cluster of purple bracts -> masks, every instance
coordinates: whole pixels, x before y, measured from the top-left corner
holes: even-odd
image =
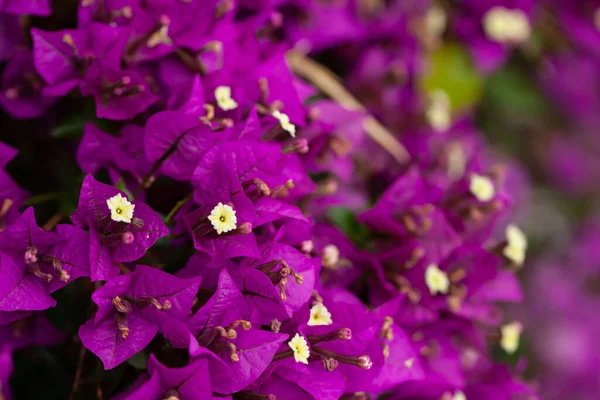
[[[493,154],[468,115],[452,116],[443,93],[423,99],[414,82],[423,65],[422,52],[446,30],[443,11],[428,2],[362,2],[190,0],[80,0],[76,28],[50,31],[34,28],[24,31],[18,20],[19,14],[50,15],[49,2],[0,0],[0,59],[6,59],[0,90],[0,106],[15,119],[42,118],[65,96],[94,98],[97,118],[115,121],[118,129],[108,132],[88,122],[77,145],[76,160],[84,176],[77,208],[67,223],[39,228],[33,209],[24,207],[28,195],[4,171],[0,172],[0,379],[3,396],[8,399],[12,351],[34,345],[42,346],[70,339],[44,318],[44,311],[57,305],[52,293],[79,278],[91,280],[93,311],[78,331],[82,345],[101,360],[104,370],[115,368],[159,340],[175,352],[186,354],[186,365],[173,366],[159,354],[149,354],[147,366],[125,392],[109,394],[116,399],[376,399],[536,399],[535,391],[519,378],[520,369],[493,360],[491,349],[514,353],[519,345],[520,323],[504,318],[500,303],[521,301],[522,295],[515,272],[523,263],[528,242],[512,220],[514,203],[525,196],[524,178],[514,164]],[[497,68],[525,35],[532,15],[532,1],[463,1],[449,29],[468,45],[483,72]],[[321,94],[328,89],[300,79],[286,59],[289,51],[315,53],[338,48],[355,41],[358,60],[345,83],[360,97],[370,86],[369,110],[343,105]],[[168,273],[154,253],[156,242],[191,249],[187,263]],[[372,140],[369,111],[390,127],[395,145],[407,151],[405,160],[392,156],[386,147]],[[332,222],[330,209],[341,206],[355,213],[364,238],[351,238]],[[521,24],[505,37],[493,30],[495,18],[506,18],[505,10],[518,14]],[[186,192],[179,198],[152,192],[159,180],[178,183]],[[0,145],[0,168],[16,156],[15,149]],[[159,213],[148,205],[163,201],[170,214]],[[103,183],[93,178],[105,170],[110,182]]]

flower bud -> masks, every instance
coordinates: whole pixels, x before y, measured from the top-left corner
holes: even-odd
[[[122,234],[122,241],[123,243],[128,245],[134,242],[135,238],[134,234],[128,231]]]

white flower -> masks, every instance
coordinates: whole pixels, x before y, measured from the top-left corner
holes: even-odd
[[[490,178],[476,174],[472,174],[470,178],[470,182],[469,189],[472,194],[481,202],[486,202],[492,199],[495,195],[495,190],[494,185]]]
[[[219,235],[230,231],[237,228],[237,221],[236,212],[231,206],[222,204],[220,201],[213,209],[208,217],[212,225]]]
[[[526,236],[515,224],[511,224],[507,226],[505,233],[507,244],[503,250],[503,255],[517,266],[521,266],[524,262],[528,245]]]
[[[449,280],[447,274],[443,271],[439,269],[437,265],[432,264],[427,267],[425,274],[425,281],[428,288],[431,294],[434,295],[438,293],[448,293],[449,285]]]
[[[283,129],[289,133],[292,137],[296,137],[296,129],[295,125],[291,124],[288,115],[284,114],[279,111],[274,111],[271,115],[279,121],[279,123]]]
[[[520,336],[523,329],[523,327],[521,323],[515,321],[509,324],[505,325],[501,328],[501,332],[502,336],[500,344],[502,348],[506,353],[513,354],[518,348],[520,340]]]
[[[294,354],[294,358],[296,362],[300,362],[308,365],[308,359],[310,355],[310,351],[306,339],[302,336],[297,333],[288,344],[291,349],[292,349]]]
[[[501,43],[512,44],[519,44],[528,40],[531,35],[531,26],[527,16],[521,9],[508,9],[501,6],[497,6],[490,9],[483,17],[483,25],[486,36],[491,40]]]
[[[339,261],[340,253],[338,247],[332,244],[328,244],[323,250],[322,255],[322,261],[324,266],[329,267],[335,267]]]
[[[311,307],[310,312],[310,318],[307,325],[311,326],[326,325],[331,325],[332,323],[331,313],[327,309],[322,303],[317,303]]]
[[[107,205],[111,212],[111,218],[113,221],[120,222],[131,223],[133,216],[135,205],[131,204],[126,197],[123,197],[120,193],[108,199],[107,200]]]
[[[215,89],[214,93],[217,103],[217,104],[222,110],[227,111],[235,109],[238,107],[238,103],[231,97],[231,87],[227,86],[219,86]]]
[[[450,100],[447,94],[442,90],[439,89],[430,94],[430,103],[425,113],[426,118],[430,125],[435,131],[440,132],[446,131],[450,127],[452,120],[450,104]]]

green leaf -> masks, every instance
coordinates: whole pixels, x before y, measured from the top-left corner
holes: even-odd
[[[456,43],[446,43],[436,51],[429,54],[428,65],[430,69],[430,73],[423,76],[421,83],[421,87],[424,92],[429,94],[437,90],[443,90],[448,96],[453,110],[460,110],[469,108],[475,104],[479,99],[482,93],[483,79],[478,73],[472,62],[470,55],[463,47]]]
[[[149,357],[147,353],[143,351],[136,354],[127,360],[127,363],[131,365],[137,369],[144,370],[147,368],[147,362]]]
[[[333,224],[341,230],[359,247],[364,247],[365,242],[369,235],[368,229],[357,220],[356,216],[352,210],[342,207],[338,207],[329,209],[328,214],[329,218]]]
[[[123,178],[120,178],[118,182],[116,183],[115,187],[125,193],[129,199],[133,199],[134,197],[127,187],[125,183]]]

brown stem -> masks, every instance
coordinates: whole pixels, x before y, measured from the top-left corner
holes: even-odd
[[[65,216],[63,212],[58,212],[52,216],[41,228],[47,231],[52,230]]]
[[[357,110],[366,111],[364,106],[340,83],[340,79],[332,72],[322,65],[295,50],[290,50],[286,55],[288,63],[292,71],[298,75],[306,79],[342,106],[348,110]],[[379,122],[372,115],[367,115],[363,124],[365,130],[369,136],[386,150],[401,164],[407,164],[410,160],[410,156],[402,144]]]
[[[78,392],[81,380],[81,376],[83,367],[83,362],[87,351],[86,347],[82,344],[81,347],[77,364],[77,366],[71,393],[69,399],[70,400],[74,399],[77,392]]]

